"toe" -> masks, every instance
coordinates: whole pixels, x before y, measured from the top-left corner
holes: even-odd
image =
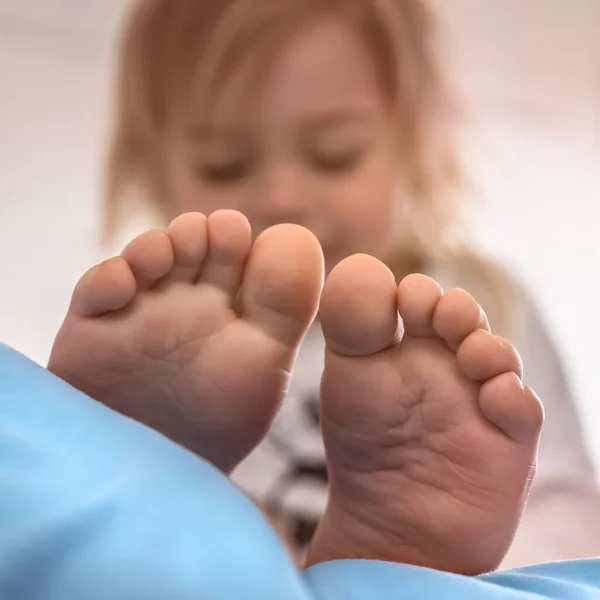
[[[127,262],[122,257],[116,257],[99,264],[88,271],[79,281],[73,293],[70,309],[70,312],[82,317],[92,317],[99,316],[108,312],[123,309],[133,298],[136,291],[136,280]]]
[[[199,277],[199,282],[213,286],[224,292],[230,305],[233,305],[241,284],[245,266],[251,247],[251,228],[247,218],[237,211],[229,210],[219,210],[209,216],[207,221],[208,241],[208,253]]]
[[[283,224],[269,228],[260,235],[253,246],[243,278],[241,296],[240,317],[264,330],[270,337],[277,340],[288,347],[296,347],[315,317],[323,281],[323,255],[319,242],[311,232],[299,225]]]
[[[440,286],[432,279],[420,274],[411,274],[404,278],[398,287],[398,309],[404,323],[404,330],[408,335],[422,337],[431,337],[435,335],[432,325],[432,321],[436,307],[442,297],[443,292]]]
[[[433,327],[437,335],[444,339],[447,344],[452,350],[456,350],[467,336],[478,329],[489,330],[487,317],[479,305],[472,296],[462,289],[452,289],[445,293],[436,308],[433,318]]]
[[[186,213],[173,220],[167,231],[173,248],[174,260],[174,265],[168,277],[168,281],[177,281],[192,283],[197,280],[203,263],[206,257],[208,246],[207,217],[200,213]]]
[[[514,372],[520,379],[523,374],[523,370],[521,358],[513,345],[507,341],[484,330],[476,330],[469,335],[458,348],[457,355],[457,362],[462,372],[471,379],[479,381],[485,381],[507,372]]]
[[[391,346],[398,340],[399,330],[399,322],[397,304],[397,288],[393,274],[384,264],[372,257],[365,255],[355,255],[344,260],[332,270],[325,284],[320,305],[320,318],[328,349],[336,353],[348,356],[365,356],[377,353]]]
[[[528,386],[524,386],[515,373],[505,373],[487,381],[482,386],[479,396],[479,404],[482,412],[487,419],[499,428],[509,437],[515,441],[525,444],[531,444],[537,442],[544,420],[544,410],[542,404],[537,396]]]
[[[158,230],[151,230],[135,238],[124,250],[121,255],[128,264],[136,280],[138,289],[149,289],[162,278],[168,274],[173,266],[173,249],[169,237],[165,232]]]

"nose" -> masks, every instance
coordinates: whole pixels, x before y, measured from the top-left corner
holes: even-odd
[[[294,223],[306,226],[308,225],[310,209],[306,186],[301,173],[294,165],[284,164],[277,164],[266,170],[262,175],[259,187],[257,200],[266,221],[272,223]]]

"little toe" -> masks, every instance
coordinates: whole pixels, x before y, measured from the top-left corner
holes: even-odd
[[[123,309],[133,298],[136,291],[136,281],[129,265],[122,257],[116,257],[103,262],[89,270],[80,280],[76,286],[71,301],[70,312],[82,317],[96,317],[108,312]]]
[[[136,280],[138,289],[149,289],[170,272],[174,263],[173,249],[168,235],[164,231],[152,230],[142,234],[129,243],[121,255],[129,265]]]
[[[431,337],[435,335],[432,325],[432,320],[437,306],[443,295],[443,289],[432,279],[422,274],[411,274],[404,278],[398,286],[398,308],[404,324],[404,330],[408,335],[420,337]]]
[[[437,335],[444,339],[450,349],[456,350],[468,335],[479,329],[490,331],[487,317],[481,307],[469,293],[461,289],[452,289],[445,293],[436,308],[433,318],[433,327]]]
[[[192,283],[197,280],[208,250],[208,243],[207,220],[206,216],[200,213],[187,213],[179,216],[171,222],[167,230],[173,248],[174,260],[174,265],[168,276],[168,281],[176,281]]]
[[[289,348],[296,348],[316,316],[323,279],[324,262],[321,247],[316,237],[308,230],[297,225],[281,224],[265,230],[254,243],[243,277],[241,296],[240,317],[245,320],[259,327],[272,338],[277,340]]]
[[[225,293],[229,304],[233,306],[242,281],[246,261],[250,251],[252,240],[250,223],[241,213],[231,210],[219,210],[209,216],[207,220],[208,242],[208,253],[199,276],[199,283],[204,283],[216,287]]]
[[[485,381],[507,372],[514,372],[520,379],[524,373],[521,359],[515,347],[510,342],[481,329],[473,332],[462,342],[457,351],[457,360],[459,367],[465,376],[477,381]]]
[[[510,438],[519,443],[528,444],[537,442],[544,420],[544,410],[542,404],[536,394],[528,386],[524,386],[518,376],[514,373],[505,373],[487,381],[482,385],[479,395],[479,405],[483,414],[488,420],[499,428]]]
[[[359,254],[345,259],[332,270],[324,286],[320,307],[320,319],[328,350],[347,356],[365,356],[377,353],[393,345],[399,338],[399,319],[397,305],[397,288],[393,274],[383,263],[373,257]]]

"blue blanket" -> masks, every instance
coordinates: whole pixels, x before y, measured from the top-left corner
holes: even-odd
[[[158,434],[99,405],[7,347],[0,345],[0,599],[5,600],[468,600],[600,599],[600,561],[592,560],[552,564],[470,578],[408,566],[368,561],[340,561],[323,564],[299,573],[288,558],[277,537],[256,508],[223,475],[203,461]]]

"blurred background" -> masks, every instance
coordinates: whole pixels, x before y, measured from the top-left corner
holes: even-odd
[[[467,159],[476,185],[472,230],[483,249],[509,266],[532,289],[561,348],[584,415],[587,436],[600,466],[600,379],[598,375],[600,328],[600,17],[600,0],[438,0],[448,31],[450,56],[457,82],[468,106]],[[125,0],[0,0],[0,339],[44,364],[67,306],[74,283],[99,255],[97,232],[100,178],[111,96],[113,47]]]

